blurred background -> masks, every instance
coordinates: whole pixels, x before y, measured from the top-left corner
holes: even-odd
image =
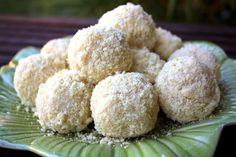
[[[130,0],[130,2],[138,3],[142,5],[147,12],[152,15],[155,21],[187,22],[190,23],[198,23],[219,24],[236,25],[236,0],[134,0]],[[88,17],[93,17],[97,18],[101,16],[104,12],[112,9],[118,6],[129,1],[124,0],[117,0],[113,1],[109,0],[0,0],[0,15],[13,15],[36,16],[53,16]]]

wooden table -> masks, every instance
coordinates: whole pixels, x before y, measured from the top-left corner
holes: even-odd
[[[8,16],[0,16],[0,65],[6,64],[18,50],[26,46],[32,45],[33,46],[40,47],[52,38],[61,37],[74,34],[77,30],[94,24],[98,21],[95,19],[86,19],[54,17],[45,17],[41,18]],[[180,36],[183,40],[208,40],[214,42],[219,45],[231,56],[236,56],[236,29],[232,27],[224,26],[199,25],[195,24],[169,23],[162,22],[158,22],[157,25],[165,28]]]
[[[29,46],[33,46],[40,47],[46,43],[50,39],[74,34],[77,30],[94,24],[98,21],[95,19],[89,19],[57,17],[30,17],[8,16],[0,16],[0,66],[8,63],[17,51],[24,47]],[[236,57],[236,28],[227,26],[218,26],[206,25],[192,24],[174,23],[158,22],[157,25],[169,30],[178,35],[184,40],[208,40],[214,42],[222,47],[226,51],[228,55],[232,57]],[[226,127],[223,132],[216,150],[215,156],[226,156],[226,154],[235,153],[233,147],[229,141],[236,142],[236,126],[231,127]],[[29,152],[16,151],[0,148],[0,156],[38,156],[34,154]]]

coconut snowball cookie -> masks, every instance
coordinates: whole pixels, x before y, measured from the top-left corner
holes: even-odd
[[[146,47],[149,49],[153,49],[155,42],[156,39],[155,34],[155,24],[151,16],[146,13],[140,5],[135,5],[131,3],[127,3],[126,5],[122,5],[104,14],[99,20],[99,25],[102,25],[108,28],[116,28],[121,30],[127,34],[127,39],[130,47],[134,47],[139,48]]]
[[[42,55],[51,55],[55,58],[54,59],[59,61],[60,62],[64,62],[66,65],[67,61],[67,52],[68,46],[70,42],[71,37],[69,35],[69,37],[53,39],[49,41],[42,47],[41,52]]]
[[[76,71],[63,70],[57,73],[51,77],[44,83],[40,85],[38,93],[36,99],[36,113],[39,118],[39,122],[44,130],[50,129],[59,133],[66,133],[80,131],[82,130],[92,121],[90,111],[90,99],[92,91],[92,86],[84,83],[80,80],[78,75]]]
[[[197,61],[195,58],[183,56],[184,57],[178,57],[171,60],[166,63],[159,74],[156,81],[156,88],[158,93],[160,105],[162,109],[170,119],[183,123],[201,119],[211,114],[214,109],[218,106],[220,98],[220,91],[216,80],[210,69],[206,66]]]
[[[162,59],[167,60],[172,53],[176,50],[180,48],[182,45],[182,41],[179,37],[164,29],[160,27],[156,29],[156,41],[154,49],[156,53],[158,53]]]
[[[77,70],[81,78],[91,83],[95,84],[108,76],[113,74],[118,71],[126,71],[130,70],[133,61],[128,46],[127,42],[125,39],[125,34],[118,30],[112,29],[108,30],[102,27],[96,25],[85,29],[80,30],[75,34],[71,40],[68,50],[68,61],[71,69]]]
[[[186,46],[182,47],[183,48],[177,50],[170,56],[169,60],[170,60],[174,58],[181,56],[191,56],[195,57],[198,61],[204,64],[210,68],[215,75],[217,80],[219,81],[220,79],[220,64],[217,59],[215,55],[209,50],[203,47],[192,44],[187,44]]]
[[[105,136],[112,137],[121,137],[125,138],[130,137],[135,137],[146,133],[153,129],[155,126],[159,109],[157,102],[157,96],[154,89],[152,85],[144,75],[139,73],[123,73],[110,76],[103,80],[97,85],[93,91],[91,99],[91,106],[92,116],[94,120],[96,130],[100,133]]]
[[[148,77],[151,83],[154,83],[155,81],[155,79],[159,73],[161,69],[165,63],[165,61],[161,60],[159,56],[155,53],[150,52],[147,48],[142,48],[144,49],[131,49],[131,52],[133,56],[133,65],[131,69],[131,71],[138,72],[142,73]]]
[[[39,85],[44,82],[51,76],[55,73],[65,68],[65,64],[64,63],[55,61],[54,58],[49,57],[45,57],[39,54],[37,54],[28,57],[20,61],[16,69],[14,77],[14,86],[17,93],[17,94],[21,100],[22,103],[28,106],[34,107],[35,105],[35,100],[38,90]]]

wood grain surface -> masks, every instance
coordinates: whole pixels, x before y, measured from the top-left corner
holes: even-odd
[[[68,18],[64,17],[30,17],[8,16],[0,16],[0,65],[8,63],[15,53],[22,48],[28,46],[33,46],[40,47],[45,44],[49,40],[55,38],[69,35],[73,35],[77,30],[88,26],[97,23],[97,19]],[[191,24],[175,23],[157,22],[157,25],[169,30],[178,35],[184,40],[208,40],[214,42],[222,47],[226,51],[228,55],[236,57],[236,30],[234,27],[224,26],[215,26],[207,25]]]

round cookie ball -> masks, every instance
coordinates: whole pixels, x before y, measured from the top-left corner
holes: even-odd
[[[214,109],[218,106],[220,98],[220,91],[216,80],[210,69],[206,65],[202,64],[192,57],[182,56],[184,57],[178,57],[171,60],[166,63],[159,74],[156,81],[156,88],[158,93],[160,105],[162,109],[170,119],[183,123],[201,119],[211,114]]]
[[[182,45],[182,39],[177,36],[166,30],[160,27],[156,29],[156,40],[154,49],[156,53],[158,53],[162,59],[167,60],[172,53],[176,50],[180,48]]]
[[[21,100],[22,103],[28,106],[34,107],[35,105],[35,100],[38,90],[39,85],[44,82],[51,76],[55,73],[65,68],[66,66],[64,63],[53,60],[55,59],[50,57],[45,57],[39,54],[37,54],[28,57],[20,61],[16,69],[14,77],[14,86],[17,93],[17,94]]]
[[[146,13],[140,5],[135,5],[131,3],[127,3],[126,5],[122,5],[104,14],[99,20],[99,25],[102,25],[108,28],[116,28],[121,30],[127,34],[127,39],[130,47],[140,48],[145,47],[149,49],[153,49],[155,42],[155,24],[151,16]]]
[[[60,62],[64,62],[66,65],[67,61],[67,54],[68,54],[67,52],[68,48],[71,38],[72,37],[64,37],[66,38],[61,38],[53,39],[49,41],[43,46],[41,50],[41,54],[44,55],[48,56],[49,55],[53,55],[51,56],[55,58],[54,59],[59,61]]]
[[[80,131],[84,129],[92,120],[90,110],[90,99],[92,91],[92,86],[84,83],[80,80],[78,75],[76,71],[63,70],[57,73],[51,77],[44,83],[40,85],[36,99],[36,109],[37,115],[39,119],[39,122],[44,130],[50,129],[59,133],[66,133]]]
[[[212,70],[213,74],[215,74],[217,80],[219,81],[221,76],[220,75],[220,64],[217,59],[216,57],[210,50],[203,47],[191,44],[187,44],[186,46],[182,47],[182,48],[177,50],[170,56],[169,60],[170,60],[177,57],[182,56],[190,56],[194,57],[200,62],[204,64],[209,68]]]
[[[91,106],[92,116],[94,120],[96,130],[100,133],[105,136],[112,137],[121,137],[125,138],[130,137],[135,137],[146,133],[153,129],[155,126],[159,109],[157,102],[157,96],[154,89],[152,85],[144,75],[139,73],[123,73],[110,76],[103,80],[97,85],[93,91],[91,99]]]
[[[69,46],[68,53],[68,58],[69,64],[71,69],[77,70],[81,78],[93,84],[95,84],[108,76],[113,74],[118,71],[127,71],[131,69],[132,63],[132,59],[127,43],[125,39],[125,34],[118,30],[113,29],[107,30],[97,25],[85,29],[79,30],[73,37]]]
[[[161,60],[158,54],[150,52],[147,48],[142,48],[144,49],[131,49],[131,52],[133,56],[133,66],[131,67],[131,71],[135,72],[139,72],[144,74],[145,76],[149,78],[150,82],[153,83],[155,82],[155,79],[158,75],[160,71],[165,63],[165,61]]]

